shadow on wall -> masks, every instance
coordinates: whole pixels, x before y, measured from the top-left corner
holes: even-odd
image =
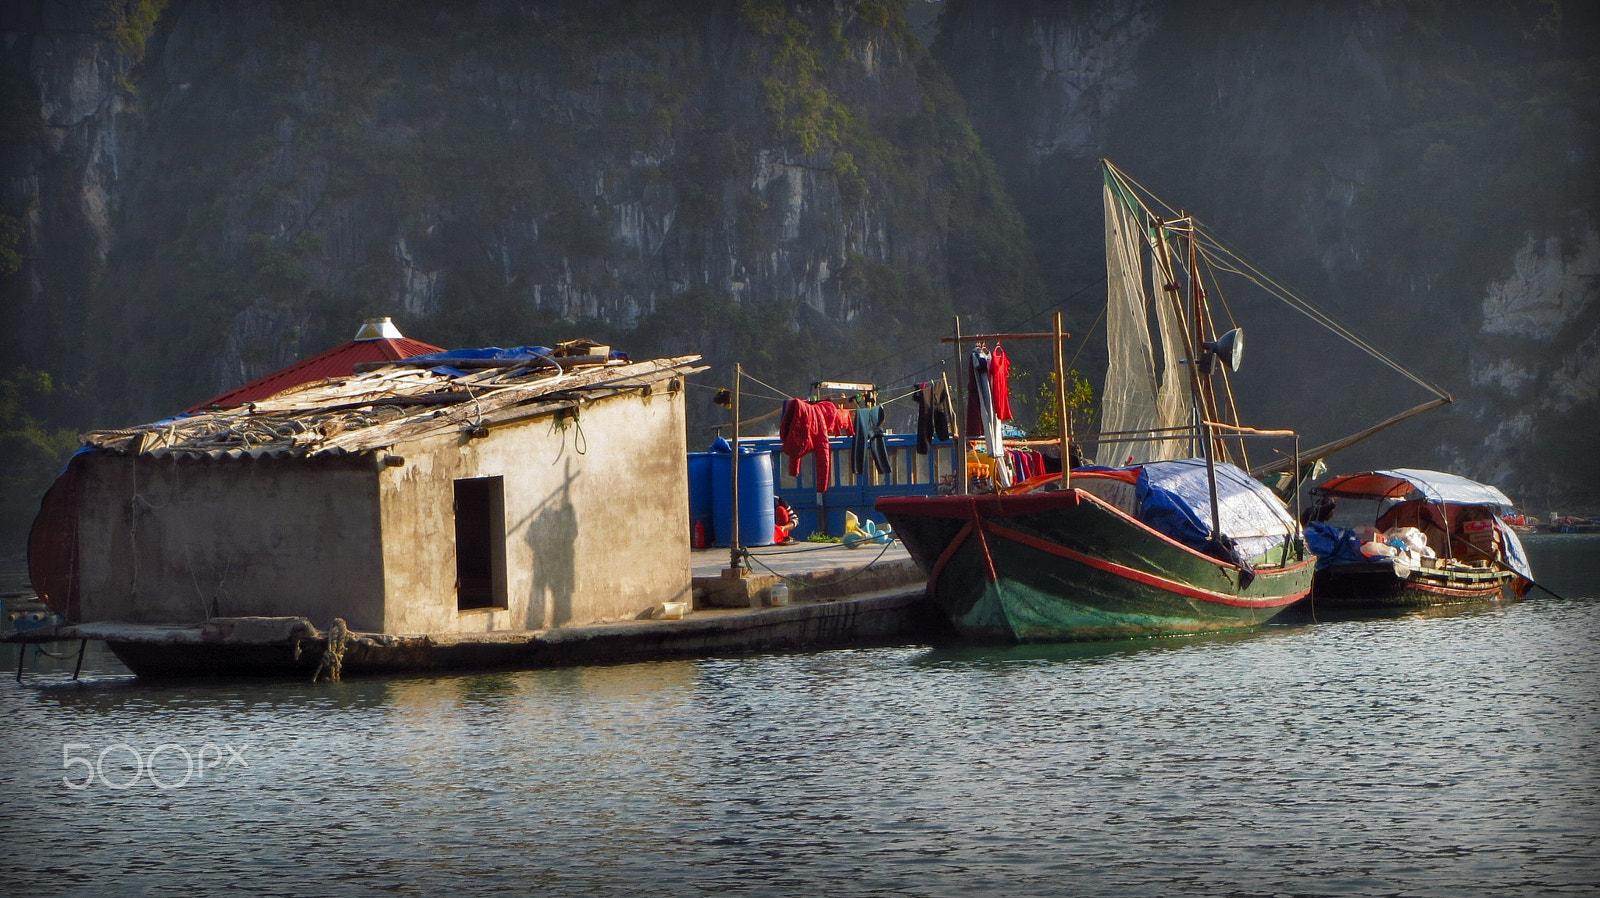
[[[559,486],[526,517],[517,523],[530,550],[531,566],[530,588],[523,627],[529,629],[564,626],[572,621],[575,571],[576,512],[571,499],[571,487],[576,478],[571,471],[571,459],[563,463],[563,478]]]

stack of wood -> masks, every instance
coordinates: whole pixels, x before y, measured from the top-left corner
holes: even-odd
[[[254,403],[125,429],[92,432],[82,436],[85,446],[123,454],[194,456],[284,454],[303,456],[372,452],[407,440],[456,430],[480,437],[490,426],[557,412],[626,392],[679,391],[686,375],[705,370],[697,354],[643,362],[609,361],[609,348],[587,341],[570,341],[568,352],[580,352],[557,358],[560,364],[530,365],[528,360],[475,360],[465,375],[454,377],[400,363],[388,363],[375,370],[303,384]]]

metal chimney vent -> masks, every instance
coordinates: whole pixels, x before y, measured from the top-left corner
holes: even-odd
[[[403,335],[393,324],[389,317],[367,318],[358,332],[353,339],[357,341],[384,339],[400,339]]]

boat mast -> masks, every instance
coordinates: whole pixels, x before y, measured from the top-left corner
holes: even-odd
[[[1206,305],[1207,294],[1199,276],[1197,250],[1192,217],[1185,216],[1191,226],[1187,232],[1188,266],[1188,285],[1194,332],[1192,347],[1203,350],[1207,340],[1206,327],[1210,318]],[[1221,421],[1216,394],[1208,370],[1201,370],[1193,354],[1189,363],[1194,366],[1197,374],[1195,381],[1199,386],[1199,395],[1195,401],[1204,421]],[[1232,455],[1220,436],[1208,428],[1204,436],[1211,444],[1209,456],[1232,462]]]
[[[1149,227],[1155,235],[1156,245],[1156,257],[1162,279],[1162,290],[1175,312],[1177,321],[1183,326],[1177,328],[1182,340],[1182,348],[1195,407],[1194,412],[1200,420],[1206,420],[1206,411],[1200,400],[1201,391],[1194,342],[1172,259],[1171,247],[1167,239],[1167,231],[1171,224],[1152,214]],[[1202,454],[1209,459],[1210,451],[1206,448]]]
[[[1193,318],[1194,336],[1187,348],[1189,355],[1188,362],[1196,394],[1195,401],[1201,420],[1197,422],[1204,450],[1212,523],[1212,537],[1219,542],[1222,538],[1217,481],[1215,468],[1220,442],[1209,422],[1219,420],[1215,408],[1216,400],[1209,377],[1209,371],[1201,372],[1195,349],[1204,345],[1206,316],[1203,309],[1204,291],[1199,282],[1193,221],[1189,218],[1190,227],[1188,233],[1188,281]]]
[[[1180,328],[1196,418],[1195,425],[1206,469],[1211,510],[1213,538],[1220,537],[1221,533],[1212,431],[1208,423],[1213,420],[1200,375],[1196,350],[1202,336],[1200,321],[1203,317],[1200,312],[1192,263],[1193,258],[1192,219],[1179,218],[1190,226],[1189,252],[1191,261],[1189,274],[1190,306],[1194,311],[1194,321],[1190,323],[1172,262],[1171,249],[1166,237],[1167,230],[1172,224],[1152,216],[1152,227],[1157,235],[1164,281],[1163,288],[1185,326]]]

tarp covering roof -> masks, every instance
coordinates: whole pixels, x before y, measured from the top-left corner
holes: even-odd
[[[368,372],[306,383],[238,408],[210,410],[131,428],[84,434],[85,447],[121,454],[202,458],[318,457],[371,452],[404,442],[450,432],[483,433],[479,429],[552,413],[621,393],[650,393],[664,380],[669,392],[681,388],[681,377],[705,369],[694,364],[701,357],[691,355],[636,363],[617,361],[574,364],[561,371],[548,361],[531,368],[528,359],[483,360],[471,372],[454,376],[403,362]]]
[[[1136,487],[1140,521],[1197,550],[1206,551],[1211,538],[1212,522],[1210,491],[1205,463],[1200,459],[1149,462],[1141,466]],[[1218,501],[1218,515],[1223,536],[1235,541],[1245,558],[1253,558],[1283,544],[1300,532],[1292,513],[1269,488],[1235,466],[1220,462],[1215,465]]]
[[[1497,488],[1453,474],[1429,470],[1400,468],[1391,470],[1338,475],[1313,488],[1312,492],[1317,495],[1380,500],[1421,501],[1443,504],[1491,506],[1508,509],[1513,506],[1511,500]]]
[[[197,412],[215,408],[228,408],[263,399],[295,386],[332,377],[354,374],[356,364],[397,360],[414,356],[443,351],[438,347],[409,337],[353,340],[291,365],[191,407],[188,411]]]

